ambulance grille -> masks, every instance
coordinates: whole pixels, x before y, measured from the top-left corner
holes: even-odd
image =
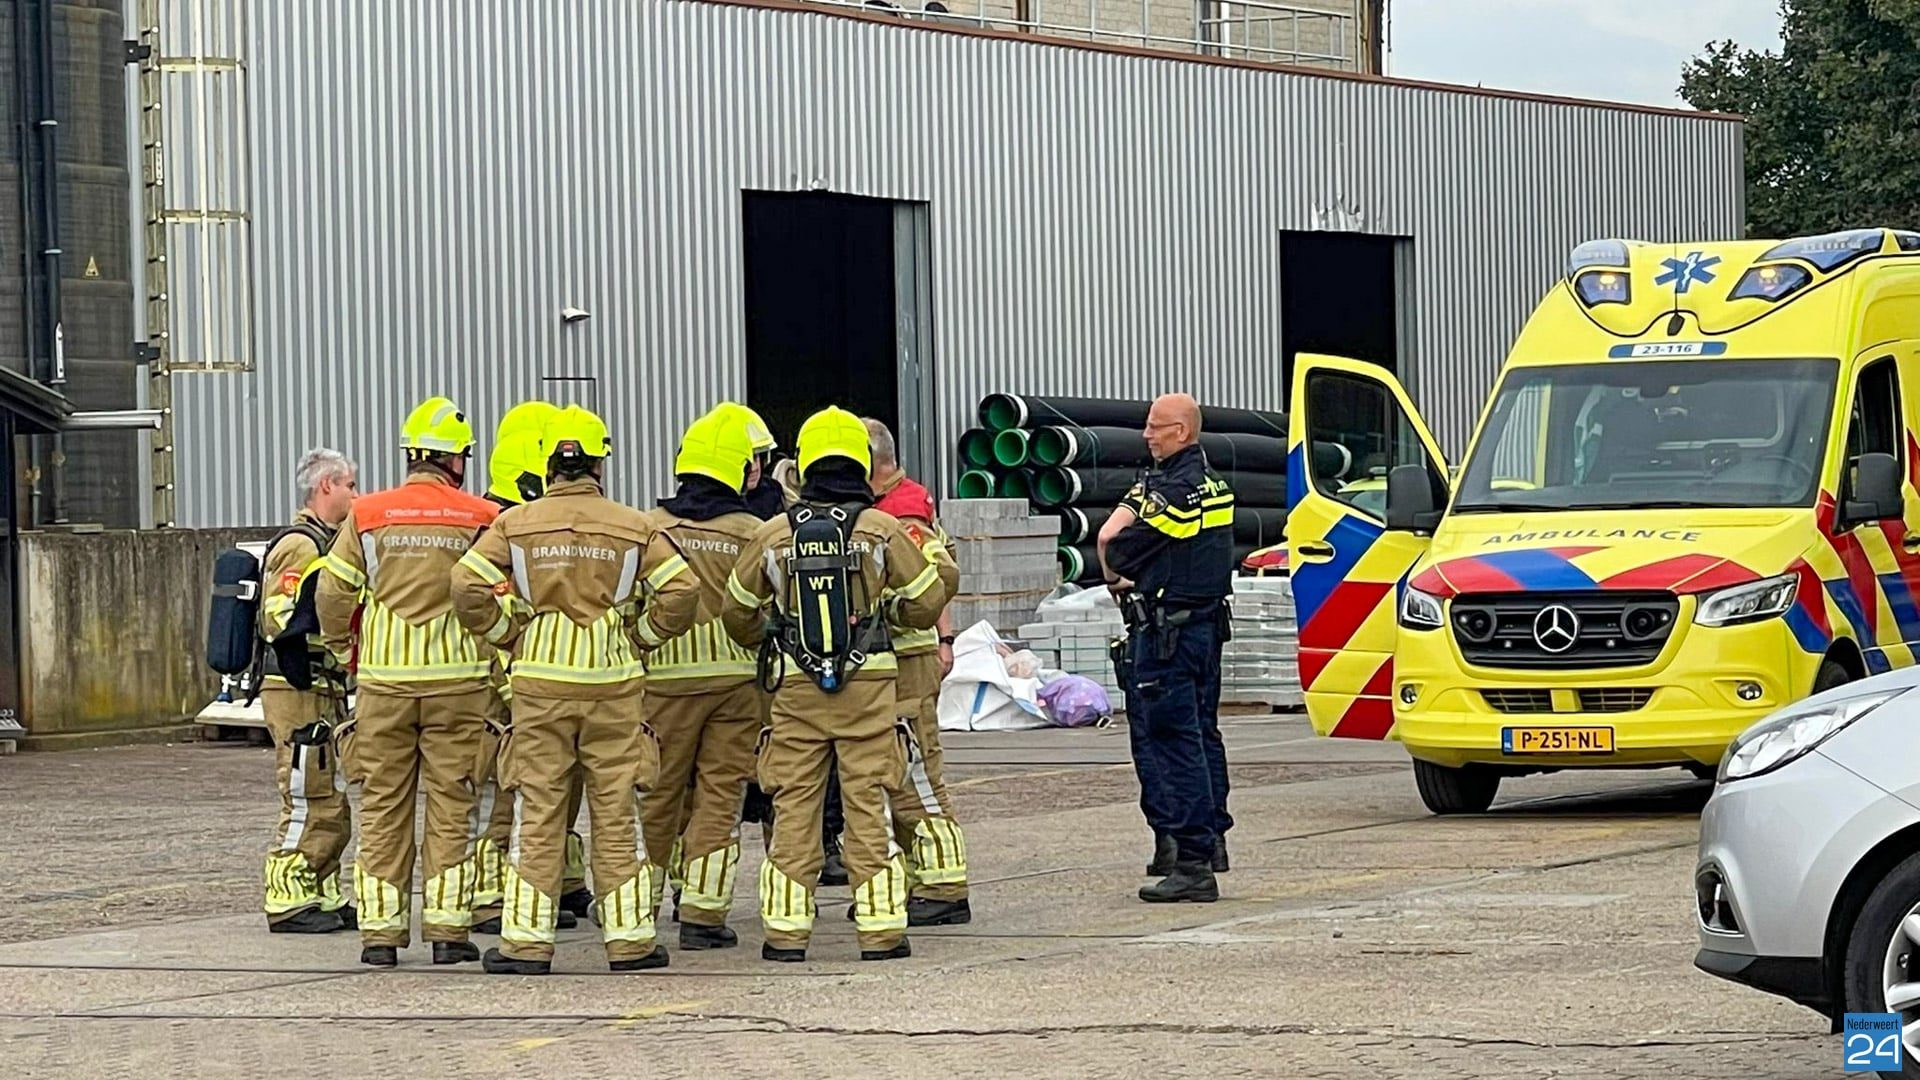
[[[1479,692],[1492,710],[1505,714],[1526,714],[1549,713],[1553,711],[1552,692],[1544,689],[1484,689]]]
[[[1583,591],[1464,595],[1454,600],[1450,608],[1452,631],[1464,658],[1476,667],[1515,669],[1585,669],[1642,666],[1657,660],[1678,620],[1679,601],[1672,593],[1591,590]],[[1554,632],[1567,630],[1570,622],[1575,624],[1570,641]],[[1545,615],[1551,607],[1565,609],[1552,616]],[[1548,629],[1544,641],[1537,628]]]
[[[1581,711],[1593,713],[1620,713],[1637,711],[1647,705],[1653,694],[1652,688],[1596,688],[1577,691]]]

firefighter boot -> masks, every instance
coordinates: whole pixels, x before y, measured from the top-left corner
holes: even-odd
[[[313,908],[285,918],[269,925],[269,932],[276,934],[330,934],[346,928],[338,914]]]
[[[447,965],[477,961],[482,958],[478,947],[469,942],[447,942],[437,941],[432,943],[432,963],[436,965]]]
[[[629,972],[664,968],[670,965],[670,956],[664,945],[656,945],[652,952],[644,956],[609,961],[609,970],[615,972]]]
[[[797,963],[806,961],[806,948],[781,948],[769,943],[763,943],[762,959],[766,961],[788,963]]]
[[[937,900],[924,897],[910,897],[907,902],[908,926],[913,927],[952,925],[963,925],[971,922],[970,904],[967,899],[952,901]]]
[[[881,961],[911,957],[911,950],[909,941],[903,937],[897,944],[887,949],[862,950],[861,955],[861,961]]]
[[[818,879],[819,884],[825,886],[844,886],[849,884],[849,875],[842,858],[838,836],[833,833],[825,833],[823,841],[823,866]]]
[[[735,947],[738,942],[737,934],[727,926],[710,926],[688,923],[682,923],[680,927],[680,948],[684,951],[697,951]]]
[[[551,970],[551,963],[547,960],[524,960],[506,956],[498,948],[487,950],[482,960],[483,970],[489,974],[548,975]]]

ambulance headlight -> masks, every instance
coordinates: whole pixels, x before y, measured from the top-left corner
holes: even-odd
[[[1760,621],[1782,615],[1793,606],[1798,591],[1799,577],[1792,573],[1721,589],[1701,596],[1694,617],[1696,624],[1712,627],[1730,626]]]
[[[1423,630],[1439,629],[1444,626],[1441,599],[1408,585],[1402,592],[1399,615],[1399,625],[1410,629]]]
[[[1611,303],[1624,304],[1629,303],[1631,298],[1630,279],[1627,273],[1617,270],[1592,270],[1580,274],[1575,281],[1575,291],[1582,303],[1589,307]]]
[[[1903,689],[1889,692],[1870,693],[1817,704],[1796,706],[1778,713],[1744,732],[1731,744],[1718,770],[1718,781],[1724,783],[1759,775],[1781,767],[1805,755],[1853,722],[1907,691]]]
[[[1773,302],[1778,301],[1808,285],[1812,279],[1811,274],[1803,268],[1792,265],[1755,266],[1745,272],[1731,293],[1730,299],[1757,298]]]

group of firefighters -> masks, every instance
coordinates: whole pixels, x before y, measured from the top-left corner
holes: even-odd
[[[941,614],[960,577],[925,489],[902,474],[886,426],[831,407],[808,418],[778,470],[769,427],[747,406],[725,401],[689,425],[678,444],[674,493],[644,512],[607,498],[603,479],[615,440],[592,411],[527,401],[505,414],[492,442],[485,496],[465,491],[475,429],[451,400],[420,403],[400,431],[407,481],[389,490],[359,496],[353,462],[335,450],[310,451],[297,470],[304,506],[261,563],[262,706],[277,748],[282,823],[265,867],[265,911],[274,933],[360,932],[363,963],[391,968],[411,939],[414,867],[423,855],[420,924],[436,965],[481,960],[489,973],[545,974],[559,929],[593,918],[615,972],[668,966],[654,921],[671,884],[682,950],[727,948],[744,809],[754,788],[772,799],[758,887],[766,960],[803,961],[816,915],[815,889],[834,844],[822,844],[823,815],[836,785],[845,825],[839,840],[863,960],[908,956],[907,927],[968,922],[965,843],[942,780],[935,698],[951,644]],[[350,835],[348,783],[361,787],[360,826],[352,905],[340,890],[342,856]],[[425,788],[425,838],[415,845],[416,800]],[[476,931],[501,938],[484,956],[469,938]],[[583,806],[590,822],[585,843],[573,827]]]

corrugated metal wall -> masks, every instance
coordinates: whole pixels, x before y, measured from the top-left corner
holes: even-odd
[[[251,79],[259,374],[179,379],[180,524],[215,525],[276,519],[289,508],[291,461],[307,446],[331,443],[365,460],[367,488],[396,480],[395,429],[413,401],[450,394],[485,425],[553,375],[594,375],[618,442],[615,495],[648,500],[665,484],[679,428],[717,398],[744,390],[740,191],[809,188],[930,203],[938,406],[950,444],[985,391],[1144,395],[1181,387],[1210,402],[1281,406],[1277,234],[1308,227],[1339,203],[1364,231],[1413,237],[1412,384],[1450,450],[1461,444],[1511,337],[1579,240],[1618,235],[1654,240],[1733,236],[1741,222],[1739,124],[1246,69],[911,29],[836,16],[681,0],[437,0],[258,5]],[[589,322],[562,328],[564,305],[591,310]]]

